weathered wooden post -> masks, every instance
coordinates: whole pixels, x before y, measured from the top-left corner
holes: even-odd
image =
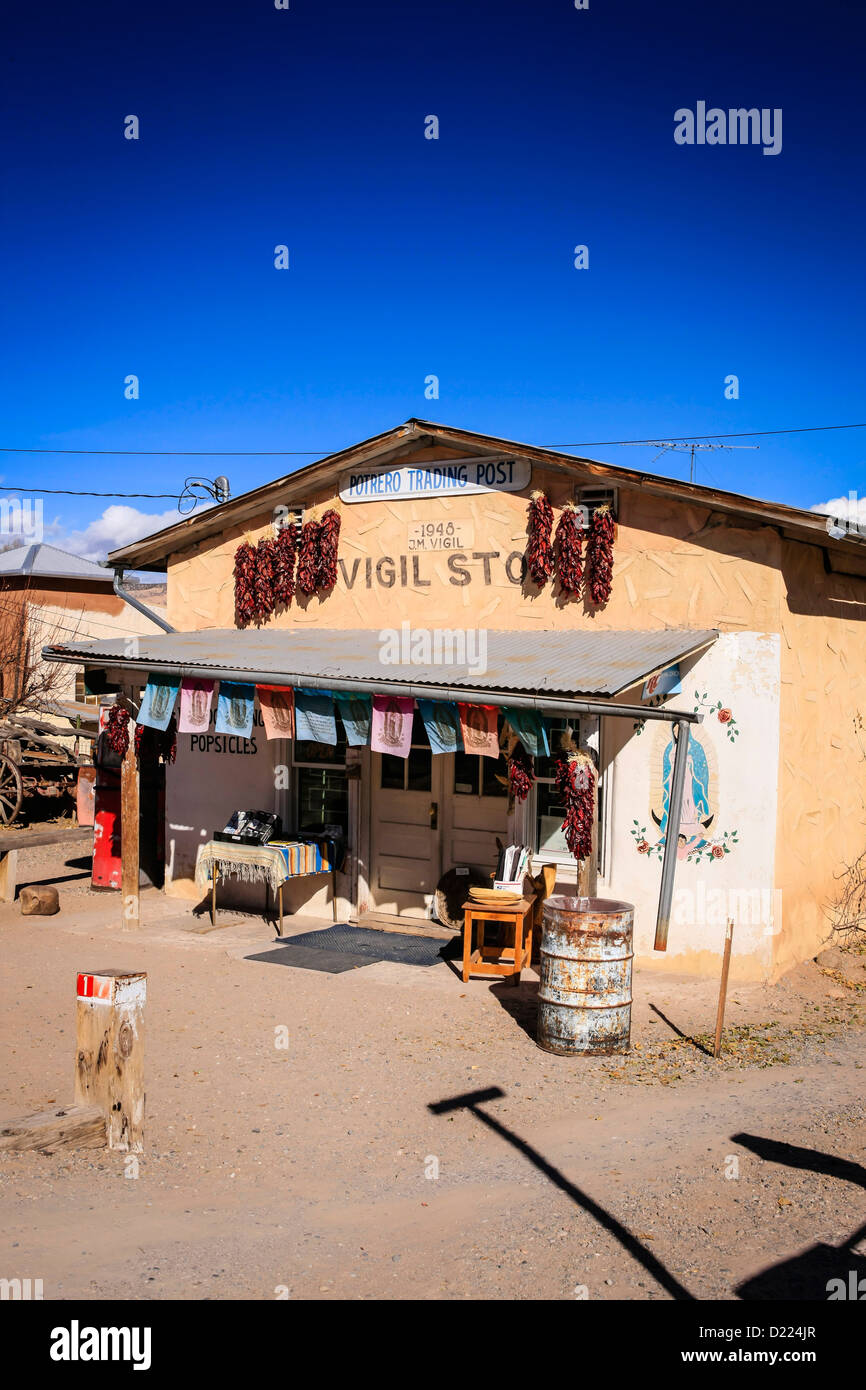
[[[15,848],[7,851],[0,851],[0,902],[13,902],[15,897],[17,878],[18,852]]]
[[[730,962],[732,947],[733,919],[729,919],[727,923],[717,1014],[713,1056],[717,1059],[720,1057]]]
[[[135,749],[135,723],[130,719],[129,743],[121,765],[121,854],[122,924],[123,930],[138,930],[140,926],[139,774],[138,765]]]
[[[77,978],[75,1104],[100,1107],[105,1114],[108,1147],[138,1153],[143,1151],[145,1107],[144,1072],[144,1009],[146,998],[146,973],[107,970],[96,973],[80,973]]]

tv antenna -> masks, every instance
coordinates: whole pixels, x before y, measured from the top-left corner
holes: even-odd
[[[690,483],[695,483],[695,454],[697,450],[721,450],[742,449],[757,450],[761,446],[739,446],[716,442],[678,440],[680,441],[646,441],[644,447],[648,446],[658,448],[660,452],[652,459],[653,464],[665,454],[670,451],[690,451]]]

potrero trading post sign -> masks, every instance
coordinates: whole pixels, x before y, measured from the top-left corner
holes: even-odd
[[[511,492],[520,491],[530,482],[531,468],[529,461],[510,458],[482,458],[474,456],[470,458],[445,460],[403,465],[393,469],[360,469],[345,473],[341,478],[340,499],[348,503],[376,500],[407,500],[435,496],[456,496],[500,491]]]

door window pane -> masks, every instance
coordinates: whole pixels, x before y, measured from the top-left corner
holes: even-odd
[[[432,754],[429,746],[425,748],[411,748],[409,756],[405,763],[407,788],[411,791],[430,791],[432,784]],[[397,759],[402,762],[405,760]]]
[[[395,790],[404,790],[405,766],[405,759],[389,754],[381,754],[381,789]]]

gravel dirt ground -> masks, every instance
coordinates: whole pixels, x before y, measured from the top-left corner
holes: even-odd
[[[465,985],[447,962],[426,968],[384,963],[333,975],[249,959],[274,943],[263,921],[226,916],[217,931],[153,889],[143,892],[143,928],[135,937],[118,929],[118,897],[89,891],[88,862],[45,847],[21,852],[19,882],[57,882],[63,911],[53,918],[22,918],[17,904],[1,905],[3,1065],[0,1122],[72,1097],[75,975],[80,970],[114,967],[147,970],[147,1147],[132,1178],[124,1155],[91,1150],[0,1157],[2,1277],[42,1278],[45,1299],[544,1299],[827,1298],[826,1279],[866,1268],[859,1232],[866,1221],[863,1084],[866,957],[839,953],[799,968],[774,986],[733,985],[729,998],[725,1052],[717,1063],[705,1052],[714,1024],[717,982],[637,972],[630,1055],[572,1061],[543,1053],[533,1043],[538,978],[527,971],[519,988],[477,979]],[[493,1087],[492,1099],[435,1112],[430,1106]],[[294,917],[292,931],[325,925]]]

